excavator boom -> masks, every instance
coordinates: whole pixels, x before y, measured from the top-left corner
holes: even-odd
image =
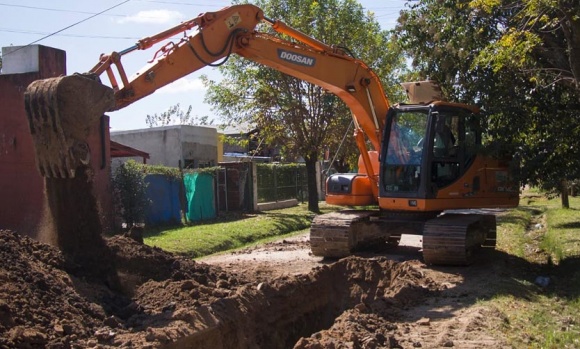
[[[153,93],[162,87],[204,67],[219,65],[231,55],[236,54],[324,88],[340,97],[351,108],[356,126],[356,139],[369,177],[376,183],[378,173],[374,173],[372,159],[367,155],[367,138],[376,150],[380,149],[386,113],[390,106],[378,77],[364,62],[355,59],[341,50],[325,44],[280,22],[265,17],[260,8],[247,4],[228,7],[216,12],[209,12],[155,35],[140,40],[134,45],[121,51],[102,56],[97,64],[86,74],[68,76],[38,81],[29,87],[26,93],[26,106],[30,121],[30,128],[36,144],[39,171],[46,177],[74,177],[76,166],[84,162],[71,147],[82,142],[87,134],[81,134],[76,130],[85,129],[97,118],[106,112],[121,109]],[[191,29],[198,31],[176,42],[167,42],[155,53],[152,62],[128,78],[122,63],[122,57],[136,50],[145,50],[167,39]],[[268,24],[279,36],[259,32],[255,29],[261,23]],[[107,76],[111,88],[101,84],[98,77]],[[37,108],[38,105],[50,105],[50,111]],[[51,119],[50,125],[42,120]],[[374,190],[375,199],[379,193]]]

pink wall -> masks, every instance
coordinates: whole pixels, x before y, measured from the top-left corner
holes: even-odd
[[[38,47],[40,67],[39,72],[16,74],[0,74],[0,229],[9,229],[33,237],[38,237],[42,215],[44,211],[44,180],[36,169],[33,145],[24,108],[24,93],[26,88],[32,81],[66,74],[66,53],[61,50],[43,46]],[[105,229],[112,227],[112,209],[110,176],[109,131],[108,117],[104,117],[105,141],[105,167],[101,169],[101,136],[98,126],[90,137],[89,145],[91,149],[95,176],[95,190],[97,199],[103,211],[102,221]]]

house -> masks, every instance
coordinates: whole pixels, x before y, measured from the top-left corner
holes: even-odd
[[[111,131],[111,140],[133,148],[138,149],[149,154],[148,164],[153,165],[161,165],[171,167],[196,168],[216,166],[220,160],[221,150],[219,145],[217,129],[215,127],[182,125],[174,125],[126,131]],[[140,162],[141,158],[136,160]]]
[[[241,161],[272,162],[275,161],[280,161],[280,153],[279,148],[265,144],[260,137],[260,129],[246,124],[245,125],[225,127],[221,132],[226,138],[222,140],[223,144],[223,160],[236,162]]]

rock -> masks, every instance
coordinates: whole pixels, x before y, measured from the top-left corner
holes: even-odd
[[[62,336],[63,334],[64,336],[64,330],[62,325],[58,323],[56,324],[55,324],[53,328],[56,333]]]
[[[454,342],[451,340],[447,340],[442,343],[443,348],[444,347],[454,347]]]
[[[127,237],[132,239],[137,242],[142,244],[144,241],[143,242],[143,237],[144,227],[140,226],[132,226],[129,230],[125,235]]]
[[[116,336],[116,332],[111,331],[111,329],[107,327],[105,327],[95,331],[94,335],[100,343],[105,343],[109,341]]]
[[[360,312],[366,312],[368,310],[367,306],[363,303],[358,303],[354,308]]]
[[[416,321],[417,326],[418,325],[423,326],[430,326],[430,319],[428,318],[422,318]]]
[[[541,287],[547,287],[550,283],[550,278],[548,277],[542,276],[538,276],[535,280],[535,284]]]
[[[185,280],[181,286],[181,290],[184,291],[191,290],[195,288],[195,284],[191,280],[187,280],[186,282]]]
[[[224,280],[218,280],[218,283],[217,281],[216,286],[217,288],[228,289],[230,285],[229,285],[228,281]]]
[[[122,322],[120,319],[113,315],[104,320],[103,324],[112,328],[121,328],[123,327]]]

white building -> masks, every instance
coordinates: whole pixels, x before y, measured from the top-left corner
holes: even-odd
[[[162,165],[170,167],[196,168],[201,167],[216,166],[221,157],[222,152],[219,141],[216,127],[180,125],[175,125],[127,131],[115,131],[111,132],[111,140],[140,150],[149,153],[150,157],[146,162],[151,165]],[[142,159],[136,159],[139,163]]]

